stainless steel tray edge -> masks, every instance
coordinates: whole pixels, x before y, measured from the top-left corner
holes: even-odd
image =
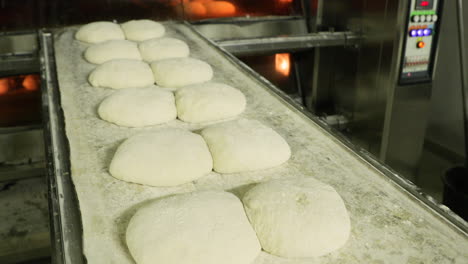
[[[46,148],[48,192],[51,235],[52,247],[52,262],[58,264],[67,263],[80,264],[86,262],[83,254],[82,245],[82,230],[81,219],[78,202],[71,177],[70,169],[69,150],[69,144],[65,134],[65,126],[63,113],[61,108],[53,43],[53,36],[52,32],[40,29],[39,33],[40,53],[41,75],[42,105],[45,147]]]

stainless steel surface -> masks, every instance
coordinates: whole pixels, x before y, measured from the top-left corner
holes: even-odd
[[[468,235],[468,223],[449,210],[443,207],[434,200],[423,193],[420,188],[388,166],[384,164],[368,151],[352,142],[349,138],[333,128],[324,121],[313,114],[304,106],[300,104],[257,73],[241,61],[211,40],[206,40],[211,43],[213,47],[217,47],[224,55],[229,60],[237,64],[247,73],[266,86],[284,102],[288,106],[295,109],[321,127],[325,133],[331,135],[369,165],[383,174],[409,194],[416,199],[421,202],[421,204],[434,212],[449,224],[460,230],[466,235]],[[195,27],[194,31],[202,37],[205,37]]]
[[[70,170],[68,144],[64,131],[64,122],[63,115],[60,104],[60,99],[57,80],[52,34],[49,32],[41,31],[39,35],[40,40],[41,58],[41,69],[42,91],[44,134],[46,148],[47,166],[47,174],[49,198],[49,205],[51,224],[51,237],[53,252],[53,263],[61,264],[62,263],[78,264],[85,263],[82,251],[82,236],[81,218],[74,188],[70,175]]]
[[[299,36],[289,36],[273,38],[262,38],[242,39],[219,41],[217,41],[218,44],[232,54],[239,56],[286,52],[295,52],[309,50],[316,47],[324,47],[356,45],[359,41],[359,37],[351,32],[322,32],[318,33]]]
[[[258,17],[246,18],[240,17],[238,18],[232,18],[212,19],[195,22],[192,24],[206,37],[217,41],[222,40],[264,37],[272,37],[296,35],[301,35],[307,33],[306,23],[303,17]]]
[[[412,177],[418,165],[424,140],[431,90],[431,83],[400,86],[399,81],[400,76],[401,54],[406,51],[416,52],[403,43],[408,30],[407,23],[410,7],[414,7],[414,1],[410,0],[368,1],[358,6],[344,0],[332,0],[323,3],[322,19],[318,27],[322,29],[349,30],[363,39],[356,46],[319,48],[314,50],[314,64],[310,71],[314,77],[311,82],[306,104],[312,112],[319,115],[334,114],[342,115],[351,120],[346,133],[353,142],[365,148],[387,164],[408,177]],[[409,42],[416,39],[408,39]]]
[[[457,20],[459,36],[459,43],[460,59],[459,57],[460,65],[461,80],[462,102],[464,117],[465,143],[465,159],[468,159],[468,104],[467,100],[468,98],[468,72],[467,74],[468,69],[467,60],[465,40],[464,17],[463,12],[464,12],[462,0],[457,0]]]
[[[13,55],[32,54],[37,52],[38,48],[37,40],[37,36],[36,32],[10,32],[4,33],[0,32],[0,55]]]
[[[37,72],[39,68],[39,60],[37,54],[38,47],[37,34],[34,32],[9,32],[7,33],[0,33],[0,77],[4,76]]]

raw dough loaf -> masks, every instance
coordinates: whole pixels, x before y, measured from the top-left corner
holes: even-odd
[[[142,41],[154,38],[159,38],[165,34],[165,29],[163,25],[157,22],[150,20],[132,20],[122,24],[121,26],[126,38],[133,41]]]
[[[93,22],[85,25],[80,28],[77,32],[75,36],[76,39],[84,42],[91,43],[98,43],[110,40],[114,40],[125,39],[124,33],[119,25],[111,22],[106,22]]]
[[[209,64],[200,60],[192,58],[176,58],[170,59],[152,62],[151,65],[156,83],[161,86],[171,88],[178,88],[184,86],[205,82],[211,80],[213,76],[213,70]]]
[[[263,249],[271,254],[283,257],[302,258],[320,256],[338,249],[346,243],[350,233],[350,220],[345,206],[340,196],[332,187],[312,178],[290,179],[274,180],[259,184],[248,191],[242,199],[247,215],[257,234]]]
[[[137,44],[133,42],[125,40],[111,40],[105,42],[93,45],[87,48],[84,54],[86,60],[91,63],[97,64],[101,64],[110,60],[117,59],[132,59],[141,60],[140,52],[139,52]]]
[[[103,87],[116,89],[131,88],[146,87],[154,84],[154,78],[151,69],[147,63],[138,60],[122,59],[117,59],[106,62],[96,67],[90,75],[89,81],[93,87]]]
[[[220,173],[233,173],[265,169],[279,165],[285,162],[290,158],[291,152],[288,144],[281,136],[272,129],[255,120],[240,119],[211,126],[202,130],[201,134],[207,143],[213,158],[214,170]]]
[[[159,124],[167,122],[175,119],[177,115],[174,96],[173,93],[157,87],[149,87],[147,88],[133,88],[123,89],[114,93],[102,101],[98,109],[98,114],[102,119],[116,124],[121,126],[134,127],[139,127]]]
[[[246,99],[242,92],[226,84],[211,82],[198,84],[179,89],[175,92],[178,117],[184,121],[194,123],[220,120],[236,116],[244,111],[246,104]]]
[[[230,193],[219,191],[204,191],[172,196],[154,201],[138,210],[129,223],[126,234],[126,241],[130,252],[137,264],[152,264],[156,263],[177,264],[251,264],[260,252],[261,248],[255,233],[248,221],[241,203],[237,197]]]
[[[145,41],[139,44],[139,49],[141,53],[142,58],[147,62],[151,62],[164,59],[173,58],[180,58],[189,56],[189,48],[187,44],[183,41],[178,39],[172,38],[158,38]]]
[[[174,186],[190,182],[208,173],[212,170],[212,159],[206,144],[203,140],[201,136],[181,129],[165,129],[160,131],[144,133],[131,137],[122,143],[117,150],[111,162],[109,171],[115,178],[126,181],[153,186]]]

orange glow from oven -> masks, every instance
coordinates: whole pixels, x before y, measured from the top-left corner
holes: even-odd
[[[0,78],[0,95],[2,95],[8,93],[8,92],[10,88],[10,82],[8,78]]]
[[[276,0],[280,3],[285,4],[289,4],[293,2],[293,0]]]
[[[27,75],[23,80],[22,85],[26,90],[31,91],[35,91],[39,89],[39,79],[38,75]]]
[[[289,76],[290,72],[290,54],[288,53],[279,53],[275,55],[275,70],[279,73],[285,76]]]
[[[234,16],[236,13],[236,6],[230,2],[226,1],[209,1],[204,3],[205,8],[206,6],[207,15],[210,17],[225,17]]]

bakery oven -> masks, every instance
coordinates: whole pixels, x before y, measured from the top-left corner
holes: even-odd
[[[28,35],[35,47],[27,52],[8,52],[6,57],[16,65],[35,65],[27,70],[13,72],[0,70],[0,107],[8,109],[1,113],[0,127],[36,129],[40,127],[42,112],[49,180],[49,190],[54,258],[57,263],[84,263],[82,251],[82,234],[80,212],[70,173],[69,149],[60,97],[56,65],[56,57],[53,40],[56,30],[100,20],[122,22],[132,19],[176,20],[204,39],[208,43],[259,83],[267,87],[291,109],[309,118],[349,148],[354,154],[397,184],[417,199],[461,229],[466,230],[454,217],[423,196],[413,184],[407,180],[415,169],[421,152],[435,58],[437,54],[438,30],[442,1],[432,0],[430,8],[417,6],[422,1],[410,0],[368,1],[346,0],[135,0],[25,1],[23,9],[14,1],[0,0],[1,29],[8,37]],[[432,31],[426,35],[412,36],[421,23]],[[391,166],[406,178],[385,166]],[[38,44],[41,58],[39,72]],[[35,31],[23,34],[25,29]],[[402,132],[401,127],[412,128]]]

